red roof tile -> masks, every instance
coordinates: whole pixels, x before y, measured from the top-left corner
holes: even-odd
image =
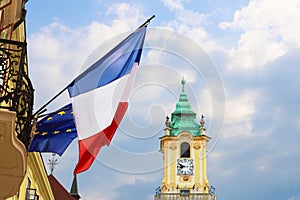
[[[48,177],[51,187],[52,191],[54,195],[55,200],[75,200],[69,193],[58,181],[51,173]]]

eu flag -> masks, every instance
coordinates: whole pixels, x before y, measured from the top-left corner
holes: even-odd
[[[69,104],[56,111],[44,117],[44,118],[37,122],[36,131],[32,141],[29,148],[29,152],[49,152],[56,153],[61,156],[69,145],[73,140],[73,139],[77,137],[77,133],[71,104]]]

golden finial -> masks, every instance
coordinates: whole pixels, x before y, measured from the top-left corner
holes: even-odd
[[[182,86],[182,93],[184,93],[184,86],[186,82],[185,83],[184,77],[184,75],[181,82]]]
[[[166,127],[168,127],[169,129],[170,125],[169,117],[167,115],[165,123]]]
[[[205,121],[204,120],[204,115],[201,115],[201,119],[200,124],[201,124],[201,128],[204,128]]]

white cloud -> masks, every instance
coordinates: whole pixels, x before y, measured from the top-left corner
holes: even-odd
[[[42,102],[35,102],[35,105],[38,106],[47,101],[45,99],[49,98],[49,99],[57,93],[71,81],[78,69],[80,56],[79,51],[72,51],[75,49],[72,45],[76,36],[76,32],[73,32],[65,26],[56,22],[54,22],[48,26],[43,28],[40,32],[34,33],[29,36],[28,54],[30,67],[30,73],[33,83],[34,87],[36,90],[36,96],[40,97],[36,100]]]
[[[256,105],[259,95],[260,97],[260,93],[261,92],[257,91],[248,90],[239,95],[229,97],[229,98],[226,103],[226,128],[225,126],[223,137],[228,137],[245,136],[250,135],[252,134],[253,124],[253,115],[257,112]]]
[[[275,60],[286,53],[289,48],[300,47],[300,25],[299,27],[300,19],[300,3],[296,0],[292,0],[287,2],[283,0],[251,0],[247,6],[240,9],[235,12],[232,22],[224,22],[220,23],[220,27],[224,29],[229,29],[241,31],[241,34],[237,45],[231,50],[229,68],[234,69],[258,69]]]
[[[240,36],[240,40],[235,48],[231,49],[230,54],[229,52],[230,62],[228,68],[232,70],[235,69],[243,69],[241,70],[250,69],[255,69],[263,67],[270,62],[283,55],[287,52],[286,46],[281,42],[277,42],[273,40],[272,35],[268,32],[264,30],[255,30],[253,31],[247,31]]]
[[[205,29],[203,25],[207,23],[208,14],[207,14],[190,9],[187,9],[184,5],[182,0],[178,1],[172,0],[162,0],[165,6],[175,13],[176,17],[172,20],[168,22],[167,26],[172,28],[175,31],[177,31],[182,34],[201,45],[206,51],[210,52],[220,48],[216,43],[209,35]]]
[[[300,196],[292,196],[287,199],[289,200],[300,200]]]
[[[182,10],[183,8],[182,1],[184,0],[161,0],[165,6],[166,6],[171,10]]]
[[[112,5],[108,8],[107,13],[109,15],[114,15],[116,16],[114,20],[113,21],[112,26],[119,26],[123,27],[123,29],[131,30],[137,27],[141,21],[145,19],[142,14],[141,11],[142,10],[140,5],[139,4],[125,3],[117,3]]]
[[[191,27],[195,27],[199,26],[204,23],[205,23],[207,19],[207,15],[203,13],[197,12],[188,9],[184,9],[177,13],[178,16],[177,17],[180,22],[181,20],[181,23],[187,25]]]
[[[85,191],[84,193],[80,193],[81,196],[84,197],[85,200],[92,200],[99,199],[100,196],[101,198],[101,200],[111,200],[115,197],[115,193],[111,191],[111,188],[107,188],[106,190],[99,190],[101,191],[93,189]]]
[[[200,24],[195,24],[191,25],[188,21],[194,18],[188,16],[182,15],[186,17],[186,19],[187,20],[178,18],[170,22],[167,26],[168,26],[172,27],[174,31],[177,31],[181,34],[195,42],[202,47],[205,51],[210,52],[220,49],[220,48],[215,41],[211,38],[210,37],[207,31]]]

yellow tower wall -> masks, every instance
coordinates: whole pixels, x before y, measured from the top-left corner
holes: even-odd
[[[167,135],[161,138],[161,150],[163,154],[164,162],[164,176],[162,182],[162,193],[177,193],[181,189],[193,190],[194,193],[209,193],[209,183],[207,177],[206,154],[206,145],[210,138],[204,135],[198,136],[192,136],[192,134],[188,132],[183,132],[176,136],[169,136]],[[193,175],[177,175],[177,159],[180,158],[180,146],[182,142],[188,142],[190,145],[190,159],[194,159],[194,171]]]

